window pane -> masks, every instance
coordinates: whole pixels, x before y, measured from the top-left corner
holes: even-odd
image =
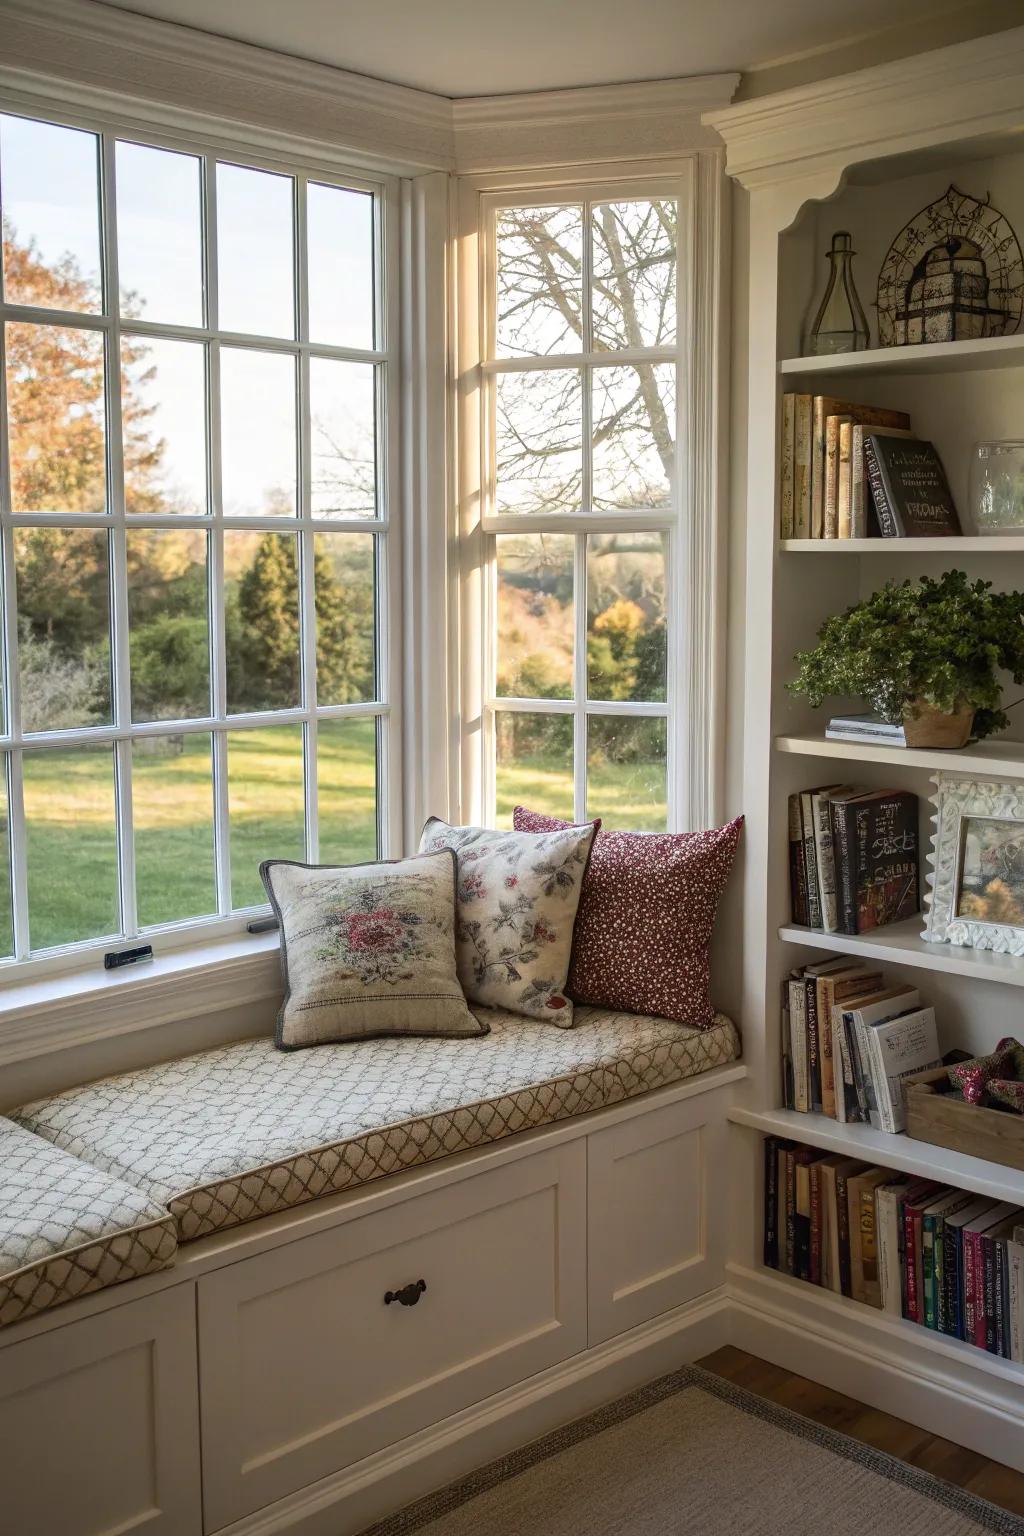
[[[294,338],[293,222],[293,180],[288,177],[227,164],[218,164],[216,173],[218,290],[219,324],[221,330],[285,338]]]
[[[227,707],[230,714],[294,707],[301,703],[301,678],[299,632],[299,592],[296,536],[290,534],[229,531],[224,534]]]
[[[587,651],[588,697],[592,699],[661,702],[666,697],[665,541],[663,535],[625,533],[587,536]]]
[[[675,453],[675,368],[673,364],[647,364],[593,369],[593,504],[595,509],[617,510],[660,508],[669,505]]]
[[[128,600],[132,711],[133,720],[148,721],[206,716],[210,709],[210,671],[207,556],[207,535],[199,530],[130,530],[127,535]]]
[[[370,350],[374,344],[374,296],[373,195],[309,182],[307,191],[309,338],[316,343]]]
[[[497,213],[497,274],[496,347],[498,356],[542,355],[582,351],[582,208],[571,206],[504,208]]]
[[[677,205],[674,200],[621,202],[598,205],[593,211],[593,327],[595,347],[616,350],[633,347],[675,344],[676,335],[676,243]]]
[[[35,950],[116,933],[120,930],[113,749],[109,745],[53,751],[25,752],[23,762],[30,942]]]
[[[121,315],[165,324],[201,326],[203,322],[201,163],[197,157],[121,141],[116,144],[116,184],[118,263]]]
[[[664,718],[645,718],[615,717],[589,717],[588,722],[587,817],[602,817],[605,826],[613,829],[664,830],[667,823],[666,758],[666,722]]]
[[[132,743],[132,791],[135,852],[137,913],[140,925],[146,927],[214,913],[217,909],[214,849],[211,738],[206,732],[140,738]]]
[[[258,872],[260,863],[268,858],[305,859],[305,841],[302,727],[289,725],[229,732],[227,738],[232,905],[236,908],[264,904],[267,898]]]
[[[570,535],[500,535],[496,540],[497,592],[497,647],[496,692],[499,697],[537,697],[572,698],[573,692],[574,615],[573,598],[574,538]]]
[[[12,509],[16,512],[68,512],[103,513],[106,509],[106,439],[104,385],[104,344],[102,335],[94,331],[12,322],[6,329],[9,446],[12,484]]]
[[[310,359],[311,465],[312,515],[323,518],[373,517],[377,516],[374,393],[374,365],[315,358]]]
[[[317,725],[317,759],[319,862],[323,864],[347,864],[372,861],[378,857],[377,831],[376,752],[377,727],[375,718],[362,719],[320,720]]]
[[[317,703],[323,706],[372,700],[375,696],[375,622],[374,535],[345,533],[315,535],[314,573],[317,643]]]
[[[165,339],[122,336],[122,407],[126,509],[130,514],[169,513],[204,515],[208,512],[205,353],[203,344]]]
[[[569,820],[574,816],[573,755],[574,720],[571,715],[538,713],[498,712],[495,717],[496,757],[496,825],[500,828],[511,827],[515,805],[521,805]]]
[[[9,811],[8,802],[8,784],[9,758],[5,756],[0,762],[0,847],[0,957],[7,958],[13,954],[13,918]]]
[[[564,512],[578,511],[581,504],[582,470],[582,397],[580,376],[577,370],[500,374],[496,390],[496,511],[505,513]]]
[[[111,723],[109,556],[107,531],[101,529],[22,528],[14,531],[19,633],[18,656],[23,731],[50,731]]]
[[[94,134],[14,116],[1,116],[0,121],[0,183],[3,199],[3,262],[6,302],[60,310],[97,313],[102,309],[100,227],[98,197],[98,138]]]
[[[222,483],[224,510],[228,515],[295,515],[297,484],[296,391],[295,361],[292,356],[233,348],[220,349],[222,432]]]

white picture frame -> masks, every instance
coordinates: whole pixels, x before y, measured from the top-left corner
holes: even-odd
[[[940,772],[935,777],[936,792],[931,801],[935,808],[929,875],[930,894],[923,937],[930,943],[946,943],[1018,956],[1024,954],[1024,782],[972,779]],[[1019,826],[1019,839],[1013,832]]]

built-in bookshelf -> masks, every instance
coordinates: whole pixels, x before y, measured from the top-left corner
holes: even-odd
[[[788,797],[827,782],[911,791],[919,797],[922,880],[926,887],[935,773],[1024,779],[1024,705],[1007,736],[952,753],[825,739],[828,715],[865,707],[860,700],[835,700],[819,711],[788,690],[796,652],[811,648],[821,624],[888,582],[959,569],[1003,587],[1024,587],[1024,537],[979,535],[969,516],[969,465],[976,442],[1024,436],[1024,332],[971,341],[878,349],[873,304],[877,275],[892,238],[915,213],[954,185],[999,207],[1024,241],[1024,33],[1018,28],[1012,50],[980,61],[971,50],[950,49],[935,91],[897,75],[850,77],[839,121],[815,117],[816,106],[792,93],[791,115],[776,101],[770,121],[752,104],[715,116],[728,145],[729,167],[747,188],[750,229],[746,461],[746,615],[743,802],[747,814],[743,929],[745,1090],[730,1116],[744,1199],[737,1213],[730,1273],[760,1321],[765,1353],[794,1369],[813,1359],[817,1378],[892,1410],[895,1361],[906,1416],[1024,1468],[1024,1368],[883,1315],[764,1268],[762,1239],[763,1144],[773,1135],[1024,1207],[1024,1173],[910,1138],[783,1107],[781,986],[794,969],[833,954],[877,963],[890,983],[912,985],[935,1010],[941,1049],[989,1050],[1003,1034],[1024,1035],[1021,1010],[1024,958],[926,942],[923,916],[858,935],[828,934],[794,924],[789,904]],[[781,404],[785,393],[823,394],[911,415],[914,434],[934,442],[946,471],[964,535],[945,538],[780,538],[779,493]],[[830,357],[801,356],[804,332],[825,278],[824,254],[836,229],[852,232],[857,283],[873,332],[869,351]],[[1015,60],[1015,95],[995,112],[986,70],[1004,80],[1007,57]],[[924,1386],[933,1379],[960,1402],[953,1414]],[[1013,1434],[993,1428],[1010,1401]],[[967,1398],[981,1407],[976,1419],[962,1407]]]

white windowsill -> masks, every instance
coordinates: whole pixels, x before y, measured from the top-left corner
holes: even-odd
[[[281,992],[278,932],[255,935],[244,934],[166,952],[145,965],[106,972],[101,966],[28,980],[0,990],[0,1066],[32,1056],[263,1000]]]

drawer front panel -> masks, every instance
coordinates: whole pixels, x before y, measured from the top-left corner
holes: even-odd
[[[724,1108],[715,1093],[696,1096],[589,1135],[589,1345],[594,1345],[675,1307],[720,1283],[727,1208],[724,1202]]]
[[[585,1148],[581,1141],[463,1181],[228,1268],[200,1281],[200,1347],[207,1515],[213,1530],[585,1347]]]
[[[198,1536],[201,1525],[194,1293],[190,1285],[181,1285],[0,1349],[0,1528],[20,1536],[119,1536],[137,1532],[150,1536]]]

